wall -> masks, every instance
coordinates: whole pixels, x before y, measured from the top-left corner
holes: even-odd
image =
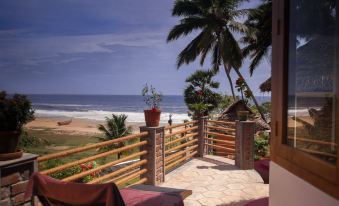
[[[12,206],[20,205],[29,206],[32,204],[26,200],[24,200],[24,193],[26,189],[30,174],[30,171],[27,169],[22,169],[24,170],[16,171],[13,173],[8,174],[5,176],[1,177],[1,196],[0,205],[3,206],[9,206],[14,205]]]
[[[339,201],[326,194],[318,189],[312,185],[308,183],[271,161],[270,166],[270,192],[269,205],[272,206],[327,206],[339,206]]]

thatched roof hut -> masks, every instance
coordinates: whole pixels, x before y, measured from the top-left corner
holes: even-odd
[[[226,121],[234,121],[239,119],[238,116],[238,112],[241,111],[248,111],[249,113],[249,115],[254,115],[254,112],[249,108],[244,100],[239,100],[237,101],[231,105],[223,112],[219,118],[220,119]]]
[[[271,92],[271,77],[269,78],[264,82],[260,85],[259,90],[260,88],[261,92]]]
[[[219,120],[226,121],[235,121],[239,119],[238,116],[238,112],[241,111],[248,111],[249,113],[249,119],[255,122],[256,124],[256,131],[266,130],[270,130],[270,125],[268,124],[258,116],[255,116],[255,113],[247,106],[246,102],[242,100],[239,100],[237,101],[231,105],[220,115]]]

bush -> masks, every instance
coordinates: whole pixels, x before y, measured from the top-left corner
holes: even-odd
[[[25,95],[15,94],[14,94],[12,98],[6,98],[8,94],[4,91],[0,91],[0,131],[21,131],[22,128],[24,124],[28,123],[30,121],[34,120],[34,110],[32,109],[31,102],[27,99]]]
[[[63,179],[70,176],[80,173],[82,171],[81,167],[77,165],[67,169],[51,174],[50,176],[56,179]],[[65,164],[65,162],[59,159],[53,159],[42,163],[38,166],[40,166],[39,170],[41,171],[56,167]]]
[[[36,137],[37,136],[31,136],[26,132],[25,132],[21,134],[18,146],[20,148],[33,147],[37,147],[43,145],[49,145],[50,143],[50,142],[44,139]]]
[[[187,106],[190,111],[190,115],[195,119],[201,116],[207,116],[212,110],[216,109],[221,100],[221,95],[214,91],[219,88],[219,82],[213,81],[214,73],[210,71],[198,70],[185,80],[188,84],[184,92],[184,99]]]
[[[255,160],[259,160],[261,158],[270,156],[269,155],[269,134],[266,132],[262,132],[257,136],[256,136],[254,141],[255,153]]]

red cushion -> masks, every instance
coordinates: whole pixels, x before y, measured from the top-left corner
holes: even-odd
[[[268,197],[266,197],[264,198],[258,199],[250,202],[245,205],[246,206],[268,206],[268,201],[269,203],[268,199],[269,201]]]
[[[267,159],[263,160],[260,160],[255,162],[254,164],[254,168],[259,174],[262,178],[265,184],[268,184],[269,182],[269,160],[265,160]]]
[[[121,195],[126,205],[127,206],[154,206],[158,205],[165,206],[184,206],[184,204],[182,198],[178,195],[170,194],[162,192],[147,191],[131,189],[132,188],[126,188],[121,190],[120,191]]]

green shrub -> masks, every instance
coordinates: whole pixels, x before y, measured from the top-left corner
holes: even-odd
[[[24,124],[28,123],[30,121],[34,120],[34,111],[32,108],[31,103],[27,98],[25,95],[15,94],[10,98],[7,97],[7,93],[4,91],[0,91],[0,131],[21,131],[22,128]]]
[[[261,158],[270,156],[269,155],[269,147],[270,149],[269,142],[269,134],[267,132],[263,132],[256,136],[254,141],[255,153],[255,160],[259,160]]]

